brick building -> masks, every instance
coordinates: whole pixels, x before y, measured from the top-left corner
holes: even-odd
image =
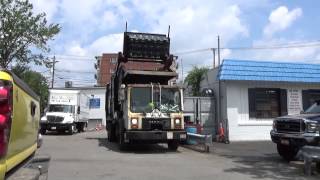
[[[104,86],[110,82],[112,74],[113,73],[115,72],[117,63],[117,53],[104,53],[100,56],[96,57],[97,59],[95,66],[97,70],[96,78],[98,87],[99,86]],[[154,70],[163,66],[164,65],[147,62],[141,63],[143,62],[134,62],[131,61],[127,62],[126,67],[127,69],[142,70]]]

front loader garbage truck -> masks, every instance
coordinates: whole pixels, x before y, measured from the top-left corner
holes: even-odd
[[[186,133],[184,130],[183,107],[183,89],[174,83],[178,75],[175,68],[175,60],[173,56],[169,54],[169,49],[170,39],[166,35],[142,33],[124,32],[124,46],[123,53],[118,53],[118,60],[116,70],[111,80],[111,83],[107,85],[106,98],[106,113],[108,140],[112,142],[118,142],[121,148],[130,143],[167,143],[170,150],[177,150],[180,142],[186,140]]]
[[[88,121],[89,113],[89,96],[78,90],[55,89],[51,89],[49,92],[49,103],[45,115],[41,119],[40,123],[41,127],[41,133],[44,134],[48,131],[54,131],[63,132],[67,131],[71,135],[76,132],[82,132],[86,129]]]

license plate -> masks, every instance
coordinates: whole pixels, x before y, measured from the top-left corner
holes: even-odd
[[[281,144],[285,145],[289,145],[290,144],[289,140],[285,139],[281,139]]]
[[[180,134],[180,139],[186,139],[186,134]]]
[[[167,139],[173,139],[173,132],[167,132]]]
[[[56,130],[56,127],[51,127],[52,130]]]

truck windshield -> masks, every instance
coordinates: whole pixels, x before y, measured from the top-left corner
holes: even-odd
[[[48,113],[49,112],[59,112],[70,113],[74,113],[74,106],[70,105],[49,105]]]
[[[151,88],[143,87],[135,87],[131,89],[131,97],[130,101],[131,105],[131,111],[134,112],[151,112],[153,108],[152,105],[151,92]]]
[[[320,113],[320,102],[317,102],[315,103],[308,108],[304,113],[308,113],[311,114],[316,113]]]
[[[136,87],[131,89],[131,111],[134,112],[143,112],[147,113],[152,111],[154,109],[158,109],[162,112],[164,113],[179,112],[181,111],[181,100],[180,93],[179,89],[171,88],[161,88],[161,101],[160,98],[160,89],[156,88],[154,88],[153,93],[153,103],[152,100],[152,91],[150,87]]]
[[[162,88],[161,91],[161,98],[160,111],[166,113],[174,112],[178,112],[181,111],[181,102],[180,93],[179,89],[171,88]]]

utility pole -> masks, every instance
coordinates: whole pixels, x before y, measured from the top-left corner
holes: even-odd
[[[54,86],[54,80],[55,70],[55,66],[56,60],[55,56],[53,56],[52,69],[52,81],[51,84],[52,82],[51,87],[52,89]]]
[[[218,35],[218,66],[220,66],[220,38]]]
[[[183,63],[181,58],[180,60],[181,68],[182,82],[183,83],[184,83],[184,79],[183,68]]]
[[[216,48],[212,48],[213,56],[213,68],[215,68],[216,61],[215,56],[215,52]]]

